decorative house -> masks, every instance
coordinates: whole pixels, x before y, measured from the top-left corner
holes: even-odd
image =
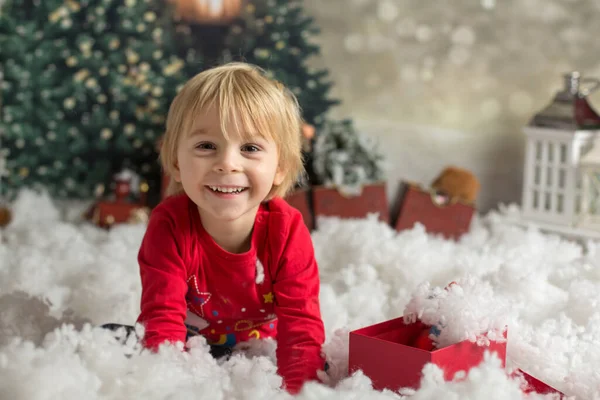
[[[564,75],[565,86],[562,91],[558,92],[550,105],[534,116],[529,125],[524,128],[526,139],[526,149],[522,201],[522,222],[528,224],[533,223],[541,229],[577,236],[600,237],[600,225],[593,227],[585,215],[599,213],[593,205],[599,201],[598,190],[590,177],[595,176],[593,170],[600,171],[600,157],[595,155],[600,149],[593,150],[595,139],[600,132],[600,117],[588,102],[587,96],[600,85],[600,81],[593,78],[582,78],[579,72],[572,72]],[[584,170],[587,177],[584,181]]]

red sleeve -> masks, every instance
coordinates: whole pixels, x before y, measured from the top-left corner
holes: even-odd
[[[291,219],[290,233],[280,263],[273,287],[275,298],[275,312],[278,318],[277,350],[278,372],[283,378],[284,387],[291,393],[297,393],[306,381],[317,379],[317,370],[324,370],[324,360],[321,356],[321,347],[324,341],[324,327],[321,317],[319,299],[320,283],[317,264],[310,234],[302,219],[300,213],[294,213]]]
[[[173,343],[180,341],[185,343],[186,333],[184,322],[186,315],[186,302],[185,298],[187,290],[186,269],[177,240],[181,237],[181,233],[177,234],[174,219],[164,212],[152,213],[138,256],[142,288],[141,303],[141,312],[137,321],[145,326],[145,333],[143,341],[144,347],[156,350],[160,344],[166,341]]]

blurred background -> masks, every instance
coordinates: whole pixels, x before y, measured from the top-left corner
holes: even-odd
[[[306,0],[307,10],[315,16],[323,34],[315,38],[323,50],[318,65],[328,67],[336,83],[332,92],[344,101],[334,112],[353,118],[359,130],[379,139],[391,165],[390,186],[400,179],[414,180],[426,184],[432,181],[444,165],[453,164],[470,169],[481,180],[482,186],[478,204],[480,210],[492,209],[499,202],[520,202],[524,159],[525,139],[522,128],[538,112],[552,102],[555,93],[563,88],[563,74],[575,70],[589,77],[600,78],[600,44],[595,38],[593,19],[600,13],[600,2],[569,0],[466,0],[436,2],[413,0]],[[591,105],[600,105],[600,96],[594,92],[590,97]]]
[[[325,183],[336,173],[312,166],[321,136],[334,129],[352,131],[376,141],[384,158],[388,198],[393,202],[399,182],[406,180],[428,185],[447,164],[471,170],[482,183],[476,208],[484,212],[503,202],[520,202],[525,140],[522,129],[563,87],[563,74],[578,70],[586,77],[600,77],[598,26],[594,18],[600,11],[600,3],[571,0],[465,0],[428,2],[415,0],[171,0],[0,0],[0,64],[3,73],[1,100],[0,196],[7,201],[22,187],[46,188],[56,198],[91,198],[105,195],[114,189],[114,175],[127,169],[137,175],[152,202],[159,200],[162,177],[156,157],[168,107],[178,88],[190,77],[208,67],[231,60],[243,60],[259,64],[298,94],[306,121],[315,131],[307,136],[307,164],[313,185]],[[382,180],[373,164],[379,165],[382,157],[372,156],[369,166],[354,169],[352,182]],[[600,97],[593,92],[589,102],[600,105]]]

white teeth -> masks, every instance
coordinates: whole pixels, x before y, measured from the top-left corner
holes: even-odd
[[[218,192],[227,193],[238,193],[244,190],[246,188],[226,188],[215,186],[209,186],[211,190]]]

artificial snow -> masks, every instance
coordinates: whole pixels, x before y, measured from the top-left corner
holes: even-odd
[[[467,340],[482,345],[489,345],[490,341],[505,342],[503,335],[509,324],[509,301],[495,297],[490,283],[470,276],[452,282],[445,288],[436,287],[432,288],[429,282],[425,282],[418,287],[404,311],[404,322],[411,323],[417,321],[421,321],[429,326],[435,327],[435,332],[430,334],[435,345],[438,349]]]
[[[433,320],[444,314],[444,326],[462,326],[464,330],[449,330],[448,342],[508,324],[508,331],[507,368],[518,367],[562,391],[579,399],[600,399],[600,271],[600,242],[575,242],[512,225],[506,209],[475,219],[472,231],[457,243],[426,234],[421,226],[398,233],[374,217],[361,220],[322,219],[313,239],[321,274],[321,306],[328,340],[323,349],[331,366],[329,375],[320,374],[327,383],[308,383],[296,398],[303,399],[522,399],[518,380],[508,378],[495,355],[488,355],[480,366],[471,370],[464,381],[445,382],[438,367],[427,365],[420,390],[374,391],[369,378],[360,372],[348,377],[348,331],[415,312]],[[57,205],[47,196],[25,191],[14,201],[14,222],[0,232],[0,399],[20,400],[71,399],[288,399],[293,397],[279,389],[282,380],[276,373],[275,340],[252,341],[226,361],[213,359],[203,338],[192,338],[189,352],[182,352],[176,347],[163,347],[157,355],[142,350],[132,336],[123,344],[97,326],[107,322],[133,324],[138,314],[140,286],[136,256],[146,225],[120,225],[107,232],[79,219],[85,207]],[[459,283],[443,290],[452,281]]]

